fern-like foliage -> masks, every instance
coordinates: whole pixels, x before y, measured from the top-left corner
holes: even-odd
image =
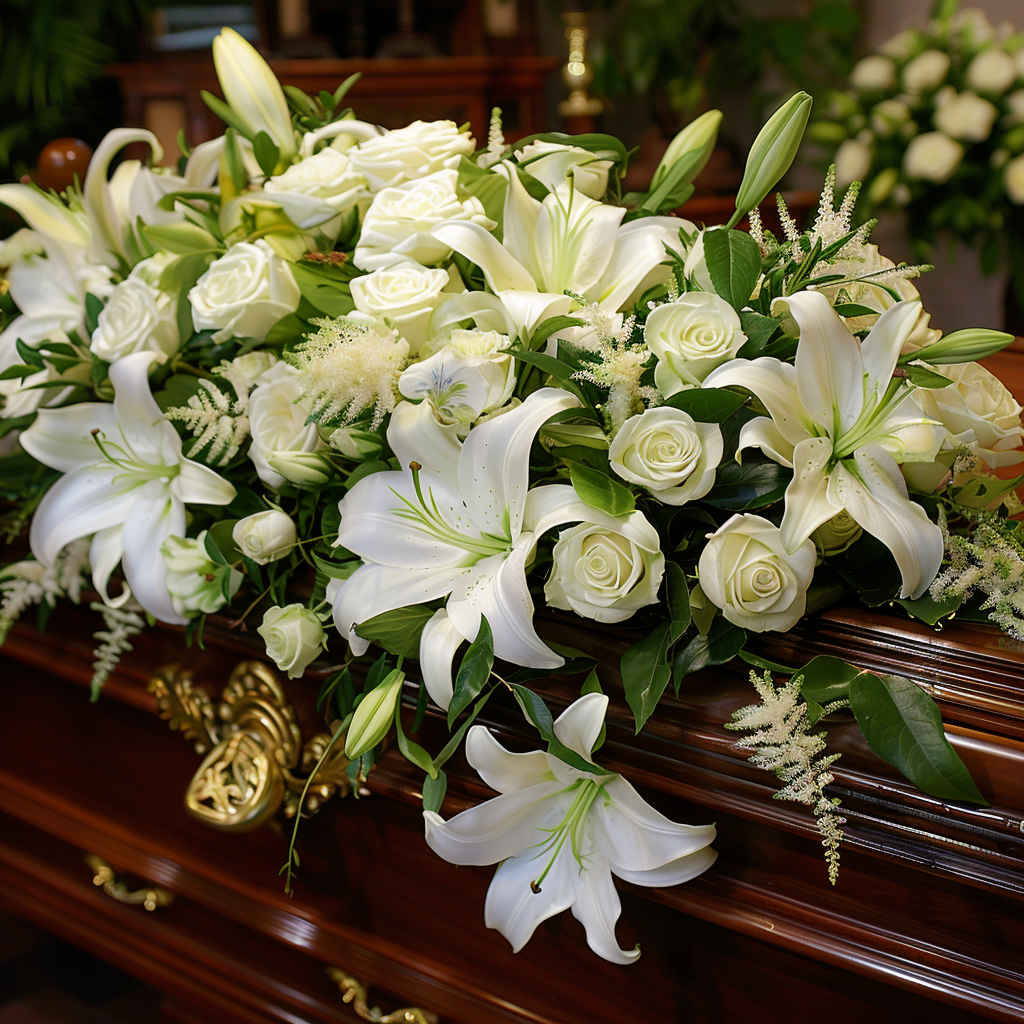
[[[762,702],[739,709],[724,728],[751,733],[736,743],[739,748],[757,751],[748,759],[755,766],[774,773],[785,785],[775,794],[775,798],[798,802],[812,807],[825,852],[830,882],[835,885],[839,869],[839,849],[845,820],[837,812],[840,800],[824,795],[824,788],[835,780],[830,770],[840,754],[822,755],[826,747],[827,733],[810,733],[811,724],[807,718],[807,705],[801,698],[802,677],[798,674],[777,689],[769,672],[759,675],[752,670],[749,677]],[[848,701],[840,700],[826,705],[822,712],[826,714],[848,705]]]

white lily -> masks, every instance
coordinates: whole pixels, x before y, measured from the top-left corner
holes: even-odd
[[[485,924],[500,931],[518,952],[530,938],[539,923],[569,907],[585,928],[589,947],[607,960],[624,965],[637,960],[640,950],[621,950],[613,932],[622,908],[611,875],[638,885],[664,887],[689,881],[709,868],[717,856],[709,847],[716,835],[715,826],[691,826],[675,823],[647,804],[627,781],[617,774],[597,775],[577,770],[546,752],[512,753],[503,748],[484,727],[472,726],[465,739],[466,757],[486,783],[502,794],[458,814],[446,822],[436,812],[424,812],[426,843],[442,858],[458,865],[483,865],[501,862],[490,885],[485,904]],[[562,743],[589,761],[604,720],[609,698],[592,692],[575,701],[554,723],[554,733]]]
[[[170,536],[185,536],[186,503],[225,505],[235,497],[235,488],[211,469],[183,457],[179,435],[165,419],[151,393],[147,377],[151,364],[164,358],[152,352],[140,352],[121,359],[109,369],[115,395],[113,403],[84,403],[40,412],[35,422],[20,437],[22,448],[40,462],[65,474],[47,491],[32,520],[30,542],[35,558],[44,565],[51,565],[62,548],[75,539],[92,535],[90,554],[94,585],[108,603],[107,586],[111,572],[120,561],[128,586],[119,603],[132,594],[147,612],[166,622],[182,624],[188,620],[175,607],[166,585],[166,565],[160,548]]]
[[[466,221],[445,221],[430,232],[447,246],[482,267],[489,288],[500,301],[500,308],[489,295],[474,299],[469,296],[448,300],[461,310],[476,301],[484,312],[506,312],[515,329],[492,322],[476,322],[483,329],[498,329],[510,334],[529,333],[540,320],[569,310],[568,293],[585,298],[611,313],[618,310],[668,272],[659,266],[666,258],[665,244],[679,248],[679,229],[695,230],[688,221],[664,217],[642,218],[622,226],[625,209],[596,202],[566,182],[539,202],[528,194],[513,164],[506,161],[494,169],[508,180],[503,216],[503,242],[482,226]]]
[[[801,332],[794,366],[769,357],[731,361],[709,374],[705,387],[742,386],[755,394],[771,417],[751,420],[741,431],[739,448],[759,446],[770,458],[793,469],[794,477],[785,494],[785,511],[781,526],[783,546],[792,555],[814,530],[845,509],[860,526],[890,548],[902,575],[902,597],[919,597],[930,584],[942,561],[942,534],[920,506],[910,500],[899,462],[933,462],[947,431],[924,413],[912,398],[913,387],[906,378],[893,377],[899,355],[920,314],[920,301],[902,301],[883,313],[862,343],[848,330],[823,294],[805,291],[784,299]]]
[[[538,428],[555,413],[578,406],[575,396],[554,387],[535,391],[522,405],[474,428],[460,449],[457,442],[436,444],[428,432],[419,441],[406,430],[389,430],[389,441],[403,465],[415,461],[422,469],[376,473],[359,481],[340,502],[341,524],[337,543],[361,557],[365,563],[340,585],[334,604],[334,622],[358,655],[369,646],[354,630],[358,623],[395,608],[447,598],[446,606],[426,625],[421,642],[421,670],[433,700],[447,708],[452,693],[451,662],[459,643],[476,638],[482,614],[493,632],[495,656],[522,666],[557,669],[564,660],[541,641],[531,624],[534,607],[524,574],[541,533],[557,525],[590,518],[595,510],[581,502],[571,486],[554,484],[529,489],[529,453]]]

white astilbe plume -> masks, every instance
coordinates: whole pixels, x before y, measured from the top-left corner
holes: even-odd
[[[500,108],[494,107],[491,113],[486,149],[477,160],[477,164],[482,168],[490,168],[501,160],[504,152],[505,144],[502,122],[502,112]]]
[[[398,400],[397,381],[408,361],[409,343],[381,319],[367,324],[338,317],[312,320],[321,329],[310,336],[289,355],[289,360],[304,374],[298,385],[302,394],[311,400],[314,418],[320,423],[340,418],[343,423],[349,423],[363,411],[372,407],[374,411],[369,430],[376,430],[386,415],[392,412]]]
[[[745,707],[735,712],[724,728],[752,732],[737,743],[738,747],[757,751],[749,760],[755,766],[774,773],[786,785],[774,795],[776,799],[790,800],[812,806],[824,849],[830,882],[835,885],[839,869],[839,848],[842,838],[841,826],[846,822],[837,812],[840,800],[824,795],[824,787],[835,781],[829,767],[839,758],[839,754],[819,756],[826,747],[827,734],[823,732],[812,734],[808,732],[807,704],[800,700],[801,675],[797,674],[781,687],[775,688],[770,671],[761,676],[751,670],[750,679],[761,699],[761,703]],[[823,708],[823,715],[849,705],[846,700],[832,702]]]
[[[95,659],[91,684],[91,699],[95,701],[107,680],[116,668],[124,654],[133,649],[130,639],[140,633],[146,624],[140,613],[144,611],[133,599],[117,609],[99,602],[91,604],[90,608],[102,615],[106,629],[93,634],[99,646],[93,652]]]
[[[641,385],[640,381],[651,353],[644,344],[631,342],[635,321],[635,317],[629,317],[619,325],[618,315],[601,311],[596,304],[590,304],[571,314],[588,325],[580,330],[580,338],[571,342],[575,347],[596,357],[594,362],[572,374],[572,379],[591,383],[609,392],[603,409],[609,434],[613,437],[629,417],[660,402],[660,395],[655,387]]]
[[[998,513],[977,512],[977,522],[969,538],[949,532],[945,510],[940,506],[938,512],[938,524],[942,533],[948,565],[936,578],[929,589],[931,597],[939,602],[957,597],[968,598],[977,592],[986,595],[980,609],[989,611],[989,618],[1017,640],[1024,640],[1024,546],[1012,533],[1019,524],[1002,518]]]
[[[765,236],[762,220],[758,209],[755,208],[748,213],[748,232],[759,248],[762,258],[768,255],[770,248]]]
[[[78,603],[88,564],[89,538],[83,538],[73,542],[62,550],[51,566],[45,567],[37,561],[29,560],[12,564],[3,570],[4,578],[0,582],[0,645],[4,642],[12,627],[25,610],[44,601],[52,607],[59,598],[66,597]]]
[[[204,460],[211,466],[224,465],[235,456],[249,433],[249,422],[247,414],[248,390],[244,382],[230,380],[235,395],[234,399],[211,380],[203,379],[198,382],[201,390],[189,397],[187,405],[168,409],[165,418],[183,422],[193,433],[196,439],[186,454],[192,459],[209,444]],[[228,364],[221,364],[218,373]]]

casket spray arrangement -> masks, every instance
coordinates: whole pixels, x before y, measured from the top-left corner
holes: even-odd
[[[831,97],[823,119],[811,126],[810,135],[834,152],[838,186],[845,188],[855,181],[863,182],[862,216],[878,210],[905,210],[908,234],[921,260],[931,259],[937,242],[955,237],[976,248],[985,274],[1008,264],[1019,301],[1024,302],[1024,35],[1005,23],[994,28],[980,9],[958,10],[958,0],[939,0],[926,27],[901,32],[853,67],[848,89]]]
[[[975,361],[1011,340],[991,331],[934,332],[909,279],[918,269],[893,267],[851,225],[852,199],[835,209],[830,176],[813,226],[802,233],[785,217],[782,239],[762,229],[756,210],[790,165],[806,126],[811,101],[799,93],[777,110],[754,142],[730,225],[706,230],[673,216],[714,144],[718,113],[699,118],[676,139],[647,194],[620,194],[628,153],[613,137],[545,135],[506,145],[497,112],[484,147],[452,122],[420,123],[386,132],[341,109],[346,86],[314,98],[280,85],[254,49],[226,29],[213,48],[226,101],[207,100],[229,126],[222,137],[185,152],[175,172],[111,159],[129,142],[158,143],[146,130],[120,129],[103,140],[81,188],[57,197],[23,184],[0,186],[0,198],[30,225],[4,243],[8,322],[0,339],[3,430],[12,448],[0,462],[8,538],[27,530],[33,556],[3,570],[1,628],[34,603],[45,617],[61,597],[79,601],[88,581],[106,628],[98,636],[96,691],[147,619],[180,625],[194,641],[215,611],[256,628],[278,668],[297,679],[314,660],[332,667],[323,688],[354,776],[368,771],[387,737],[422,772],[426,842],[455,864],[498,864],[484,915],[519,950],[542,920],[571,906],[599,955],[627,964],[639,951],[620,949],[613,932],[620,908],[611,875],[653,887],[686,882],[712,865],[714,827],[672,823],[596,760],[609,699],[594,659],[541,638],[533,621],[537,605],[595,623],[636,627],[620,676],[638,730],[690,672],[745,657],[762,700],[734,716],[756,761],[786,783],[779,795],[813,807],[834,878],[841,824],[819,718],[849,706],[873,748],[928,792],[950,799],[985,802],[944,735],[936,705],[910,680],[875,676],[828,657],[786,669],[744,649],[763,630],[790,630],[805,613],[855,593],[934,622],[976,593],[1008,632],[1024,636],[1024,568],[1013,487],[989,470],[1020,459],[1020,408]],[[445,708],[452,740],[438,753],[418,745],[400,709],[407,664],[418,657],[421,701]],[[546,749],[511,754],[474,720],[488,700],[516,700]],[[445,763],[460,746],[498,797],[444,821]],[[555,720],[530,681],[556,673],[585,678],[579,699]]]

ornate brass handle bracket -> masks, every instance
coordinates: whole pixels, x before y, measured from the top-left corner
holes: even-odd
[[[130,889],[124,882],[118,879],[112,867],[97,855],[90,854],[84,859],[94,874],[93,884],[102,888],[107,895],[119,902],[131,905],[141,905],[148,911],[153,911],[159,907],[166,907],[174,900],[173,893],[158,887],[146,887],[135,890]]]
[[[217,709],[208,694],[193,682],[191,673],[173,666],[158,670],[147,686],[155,694],[161,715],[205,756],[186,791],[185,808],[194,817],[220,830],[245,832],[259,827],[282,807],[289,818],[298,812],[302,790],[309,783],[304,812],[311,813],[333,794],[347,795],[351,787],[342,745],[338,743],[310,781],[307,774],[315,768],[331,737],[326,733],[316,735],[303,744],[295,713],[285,696],[276,673],[259,661],[244,661],[234,668]]]
[[[437,1014],[415,1007],[402,1008],[385,1015],[379,1008],[369,1006],[367,989],[362,983],[342,969],[328,966],[327,973],[329,978],[338,985],[342,992],[343,1001],[352,1005],[353,1009],[360,1018],[378,1024],[438,1024]]]

